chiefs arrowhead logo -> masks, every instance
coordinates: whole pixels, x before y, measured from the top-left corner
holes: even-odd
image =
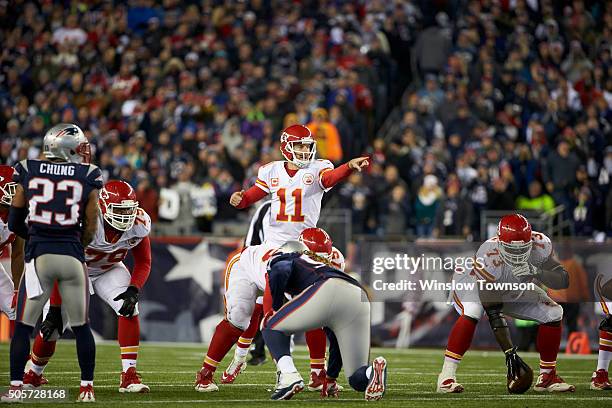
[[[303,176],[303,180],[302,180],[305,185],[312,185],[314,182],[314,178],[313,174],[309,173],[307,173]]]

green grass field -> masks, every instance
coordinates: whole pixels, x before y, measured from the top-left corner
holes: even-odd
[[[289,401],[277,402],[293,405],[306,404],[310,407],[338,405],[346,406],[376,404],[388,407],[452,407],[456,408],[489,405],[500,407],[557,407],[564,405],[572,408],[612,406],[612,394],[588,390],[590,376],[597,356],[559,356],[559,372],[567,381],[576,385],[578,391],[570,394],[544,395],[531,391],[524,395],[516,396],[507,394],[505,387],[505,368],[502,353],[472,351],[467,354],[460,368],[459,381],[467,387],[464,393],[456,395],[443,395],[435,393],[435,383],[443,356],[442,350],[417,349],[413,350],[373,349],[372,355],[384,355],[389,363],[388,390],[381,402],[364,402],[362,393],[349,391],[344,377],[340,382],[347,391],[342,392],[339,400],[320,401],[319,395],[305,390]],[[118,348],[115,343],[108,342],[97,346],[95,390],[98,406],[161,407],[174,407],[207,404],[214,406],[261,406],[272,403],[268,398],[276,380],[272,361],[258,367],[248,367],[233,385],[220,385],[220,391],[213,393],[196,393],[193,388],[195,374],[201,364],[205,349],[196,345],[142,344],[138,368],[145,383],[152,387],[149,394],[118,394],[120,365]],[[57,351],[45,374],[52,387],[70,387],[70,402],[76,398],[79,373],[74,343],[70,341],[58,343]],[[0,344],[0,382],[8,385],[8,344]],[[307,353],[300,346],[295,354],[296,363],[305,379],[309,373]],[[532,353],[522,353],[531,367],[537,367],[539,355]],[[228,355],[217,372],[216,380],[230,360]],[[37,406],[56,406],[59,404],[37,404]]]

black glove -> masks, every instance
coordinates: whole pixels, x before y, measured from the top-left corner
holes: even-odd
[[[513,347],[513,348],[505,352],[506,357],[507,375],[508,380],[511,381],[518,380],[521,374],[521,370],[524,372],[530,370],[529,366],[523,361],[516,351],[517,347]]]
[[[50,306],[49,312],[44,320],[41,324],[40,329],[41,334],[44,341],[49,341],[54,331],[57,330],[59,335],[61,336],[63,331],[63,323],[61,311],[61,306]]]
[[[117,296],[112,300],[117,301],[123,299],[124,301],[122,306],[119,311],[119,314],[126,317],[130,317],[134,314],[135,308],[139,298],[138,293],[139,291],[137,287],[133,286],[129,286],[125,291]]]

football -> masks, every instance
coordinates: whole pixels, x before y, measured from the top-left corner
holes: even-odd
[[[526,370],[521,366],[520,371],[519,379],[513,380],[508,379],[507,386],[508,392],[511,394],[522,394],[531,388],[533,380],[533,370],[528,366]]]

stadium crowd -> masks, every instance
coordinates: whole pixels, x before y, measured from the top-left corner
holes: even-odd
[[[326,206],[352,209],[353,232],[371,234],[414,234],[418,236],[477,236],[480,210],[530,209],[547,212],[562,204],[576,235],[589,236],[596,231],[612,232],[612,69],[612,3],[603,1],[503,0],[391,1],[217,1],[139,0],[107,2],[0,1],[0,135],[0,163],[12,164],[22,159],[39,157],[43,131],[56,122],[74,122],[84,129],[94,148],[95,160],[107,178],[121,178],[135,186],[142,207],[157,221],[179,217],[196,220],[199,230],[210,231],[213,220],[233,220],[238,213],[228,202],[232,193],[252,184],[259,166],[279,157],[278,136],[282,128],[295,122],[306,124],[317,138],[318,156],[337,163],[360,154],[371,155],[373,164],[367,174],[354,173],[346,184],[336,189]],[[178,214],[166,208],[173,197],[178,200]]]

